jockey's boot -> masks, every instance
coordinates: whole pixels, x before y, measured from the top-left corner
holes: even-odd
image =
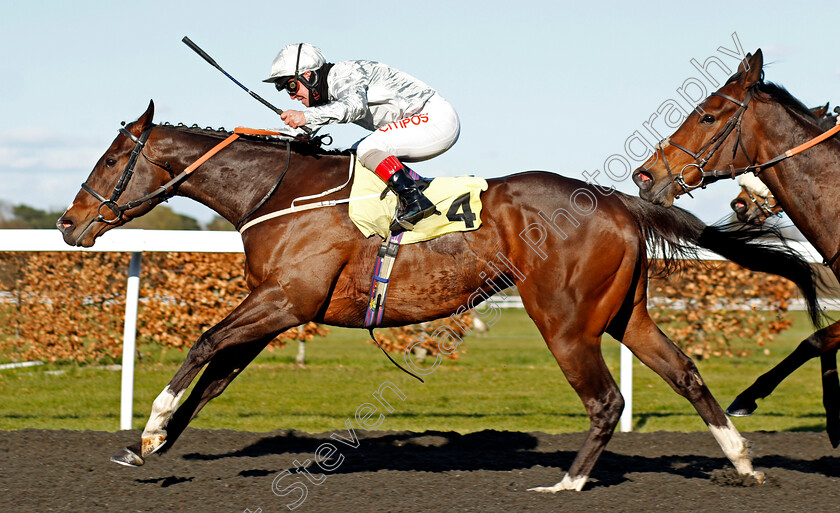
[[[416,182],[410,176],[407,168],[394,156],[389,156],[378,165],[375,173],[386,182],[387,186],[398,196],[399,204],[396,217],[390,226],[391,233],[395,235],[405,231],[412,230],[417,222],[435,213],[436,209],[434,204],[420,191]]]

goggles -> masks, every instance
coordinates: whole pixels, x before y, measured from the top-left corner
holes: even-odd
[[[297,92],[299,88],[299,84],[298,80],[294,77],[289,77],[278,80],[274,82],[276,89],[280,92],[284,91],[288,93],[293,95]]]

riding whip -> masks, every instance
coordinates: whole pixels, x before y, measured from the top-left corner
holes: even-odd
[[[186,36],[184,36],[182,40],[185,44],[193,50],[206,61],[211,65],[216,68],[241,88],[254,98],[277,114],[282,116],[283,110],[278,108],[241,83],[223,69],[217,62]],[[301,129],[307,134],[311,135],[312,130],[306,126],[302,126]]]

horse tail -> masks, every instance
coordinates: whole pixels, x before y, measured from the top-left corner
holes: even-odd
[[[731,223],[713,226],[708,226],[692,214],[678,207],[662,207],[635,197],[615,192],[618,197],[633,215],[641,229],[648,246],[654,250],[654,258],[659,259],[658,273],[667,274],[679,269],[685,260],[698,260],[697,248],[709,250],[747,269],[783,277],[795,283],[800,290],[805,302],[809,316],[814,326],[820,326],[825,318],[817,298],[818,278],[810,263],[787,245],[787,240],[777,228]]]

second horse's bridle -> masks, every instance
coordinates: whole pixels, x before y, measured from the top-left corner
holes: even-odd
[[[685,194],[691,196],[690,190],[704,187],[707,178],[734,178],[756,167],[753,160],[746,151],[741,136],[741,119],[749,104],[752,97],[752,90],[749,90],[743,102],[732,97],[718,92],[713,92],[710,96],[718,96],[734,103],[738,106],[737,111],[729,118],[725,124],[702,148],[695,152],[666,138],[655,146],[656,151],[654,157],[661,153],[663,162],[668,173]],[[718,150],[733,131],[737,132],[737,141],[733,148],[732,159],[736,156],[738,148],[741,148],[750,163],[748,167],[736,169],[732,166],[727,170],[706,171],[704,167]],[[692,157],[695,162],[686,164],[677,175],[672,171],[663,150],[669,145],[673,146]],[[686,183],[684,176],[686,170],[693,167],[697,168],[700,172],[700,181],[694,185]]]

